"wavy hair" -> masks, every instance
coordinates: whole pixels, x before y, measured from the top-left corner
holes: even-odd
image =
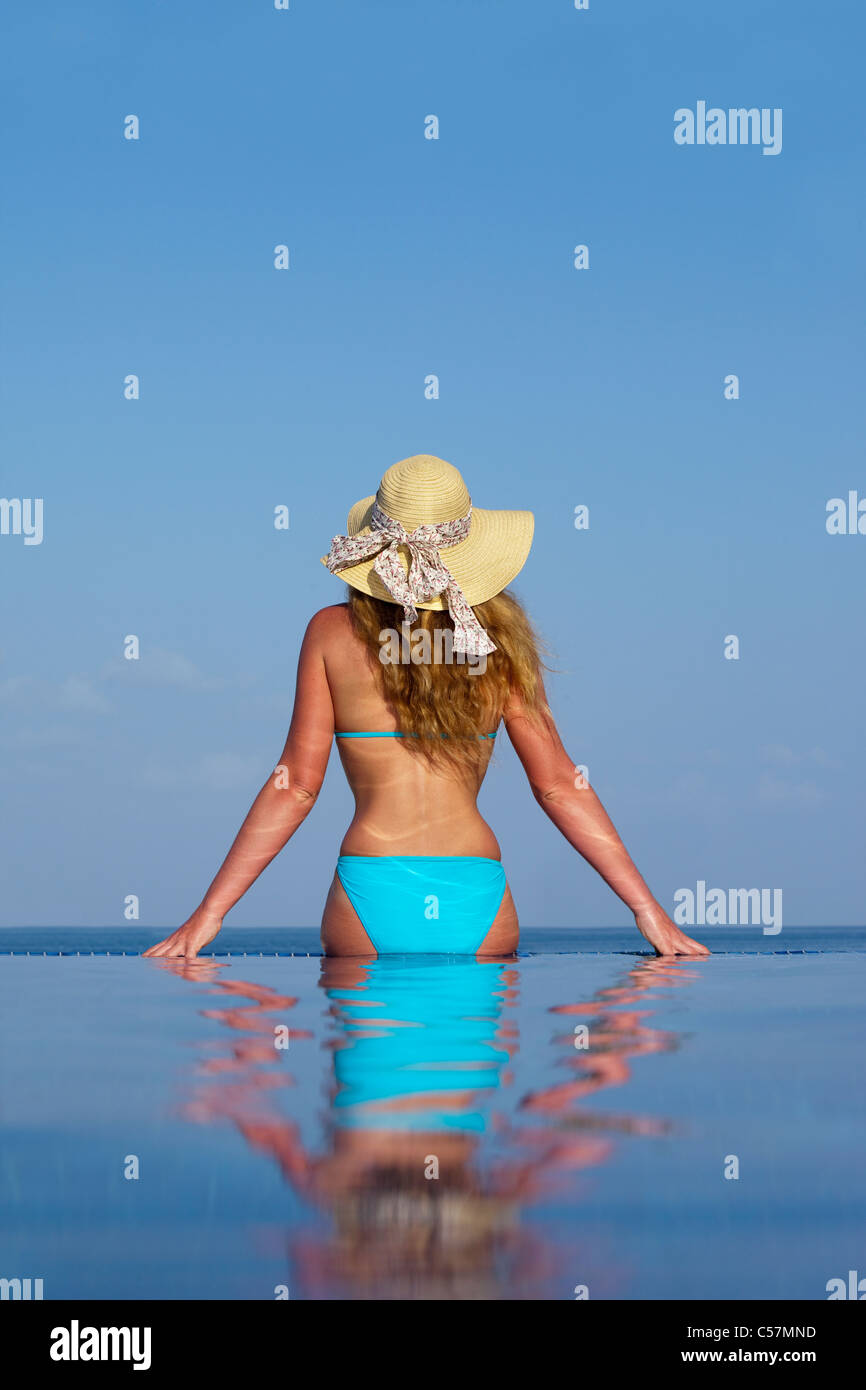
[[[348,601],[353,630],[366,646],[384,698],[401,731],[413,735],[402,743],[406,750],[431,762],[465,772],[485,765],[490,748],[486,736],[496,730],[508,700],[516,695],[531,717],[539,717],[546,711],[541,680],[541,642],[519,600],[507,590],[472,608],[497,649],[483,663],[452,654],[449,634],[454,635],[449,612],[419,608],[417,622],[404,626],[400,606],[350,589]]]

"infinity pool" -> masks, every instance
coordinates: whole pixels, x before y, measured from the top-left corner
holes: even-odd
[[[0,959],[2,1278],[42,1278],[45,1298],[357,1299],[827,1299],[827,1281],[866,1269],[864,1010],[866,934],[788,933],[737,949],[730,932],[713,958],[695,963],[657,961],[614,932],[535,935],[536,952],[502,963],[437,958],[330,961],[303,953],[317,938],[291,934],[296,956],[255,955],[254,945],[279,934],[235,932],[253,952],[179,964],[112,955],[5,955]],[[15,949],[15,932],[6,931],[0,948]]]

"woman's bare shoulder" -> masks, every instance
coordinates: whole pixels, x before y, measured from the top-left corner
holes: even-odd
[[[338,639],[344,642],[347,634],[352,632],[352,628],[348,603],[327,606],[314,613],[308,623],[304,640],[317,643],[325,646]]]
[[[354,630],[349,604],[334,604],[319,610],[310,619],[304,639],[301,662],[306,659],[322,666],[329,682],[332,695],[346,683],[356,690],[365,683],[361,678],[362,670],[371,671],[371,656],[363,640]]]

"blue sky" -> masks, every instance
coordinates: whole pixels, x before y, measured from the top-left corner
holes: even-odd
[[[687,886],[782,888],[788,925],[863,923],[863,535],[827,535],[826,501],[866,487],[862,442],[864,193],[860,58],[866,23],[856,8],[777,3],[570,3],[331,3],[327,0],[159,3],[20,5],[5,21],[1,497],[45,499],[42,545],[0,534],[0,745],[4,924],[120,924],[126,894],[139,895],[142,922],[172,927],[193,910],[285,739],[298,644],[310,613],[344,592],[317,562],[350,508],[398,458],[429,451],[459,466],[478,506],[531,507],[537,524],[534,552],[516,587],[553,649],[550,695],[568,748],[591,778],[661,902]],[[539,813],[505,739],[482,794],[525,925],[620,925],[628,914]],[[316,925],[352,801],[335,758],[321,800],[298,836],[228,919],[237,925]],[[675,145],[674,111],[708,105],[783,109],[783,150]],[[142,661],[123,661],[123,638],[140,637]],[[273,269],[274,246],[290,246],[291,270]],[[275,505],[290,507],[290,530],[273,530]],[[122,138],[126,115],[140,117],[140,140]],[[140,400],[123,399],[127,374],[140,376]],[[590,506],[589,530],[574,530],[575,505]],[[726,635],[740,637],[740,660],[723,659]],[[740,399],[724,400],[726,374],[739,375]],[[573,269],[575,245],[589,246],[589,270]],[[423,396],[428,373],[440,377],[439,400]],[[439,140],[423,138],[427,115],[439,116]]]

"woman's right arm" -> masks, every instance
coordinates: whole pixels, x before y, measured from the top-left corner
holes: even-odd
[[[639,931],[660,955],[709,955],[707,948],[683,934],[650,892],[596,793],[579,773],[561,742],[554,720],[544,704],[544,712],[534,719],[516,702],[512,702],[503,714],[507,731],[523,766],[536,800],[561,833],[632,911]]]
[[[299,659],[294,709],[288,736],[277,766],[256,797],[228,853],[198,908],[176,931],[143,954],[150,957],[177,956],[192,958],[218,934],[224,917],[284,846],[309,814],[324,778],[334,732],[333,709],[325,667],[324,648],[335,622],[331,609],[324,609],[315,615],[307,628]]]

